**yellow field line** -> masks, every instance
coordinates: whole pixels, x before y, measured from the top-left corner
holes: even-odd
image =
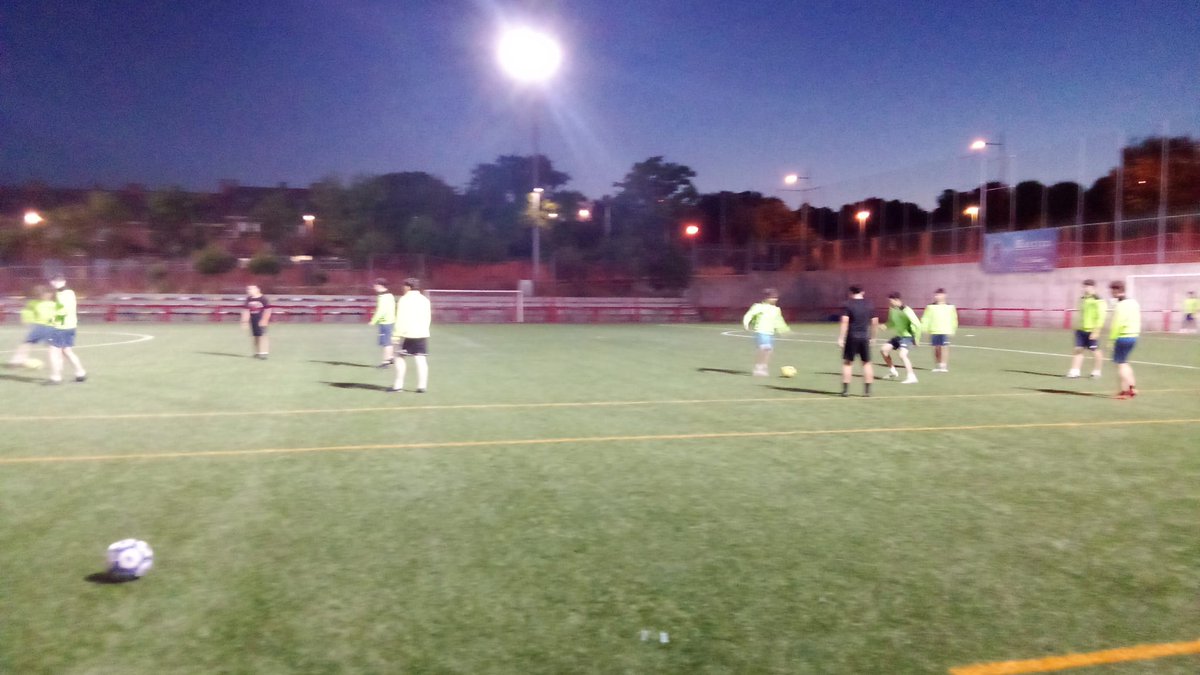
[[[983,430],[1044,428],[1067,428],[1111,426],[1189,424],[1200,423],[1200,418],[1180,419],[1095,421],[1022,423],[974,425],[931,426],[848,429],[724,432],[680,434],[576,437],[467,441],[425,442],[233,450],[192,451],[163,453],[137,453],[102,455],[58,456],[32,456],[0,458],[0,465],[47,463],[90,462],[127,460],[246,456],[257,455],[371,451],[376,450],[465,448],[534,445],[686,440],[799,436],[920,432],[976,431]]]
[[[1085,653],[1071,654],[1034,659],[977,664],[952,668],[948,671],[953,675],[1023,675],[1029,673],[1039,673],[1125,662],[1147,660],[1180,655],[1200,654],[1200,639],[1196,641],[1142,645]]]
[[[0,416],[0,422],[147,419],[208,417],[275,416],[379,412],[443,411],[606,407],[673,405],[760,403],[811,403],[842,400],[831,393],[820,397],[788,398],[784,396],[757,398],[701,399],[559,402],[496,403],[363,407],[357,408],[177,412],[68,415],[22,415]],[[872,397],[869,401],[927,400],[981,398],[1002,398],[1056,395],[1052,392],[1034,392],[983,393],[979,394],[933,394]],[[1164,393],[1200,392],[1198,388],[1170,388],[1166,389],[1140,389],[1138,395]]]

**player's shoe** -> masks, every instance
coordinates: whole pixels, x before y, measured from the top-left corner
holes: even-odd
[[[83,374],[81,375],[77,375],[75,378],[75,382],[80,383],[86,382],[87,378],[87,374]]]
[[[894,368],[890,368],[888,374],[883,379],[894,379],[899,377],[898,371]]]
[[[902,384],[909,384],[918,383],[918,378],[914,375],[908,375],[902,382]]]
[[[387,392],[392,393],[397,393],[402,392],[404,391],[403,387],[391,387],[387,389]]]
[[[1077,370],[1069,370],[1065,377],[1068,379],[1076,379],[1080,377],[1080,372]]]
[[[1135,394],[1128,390],[1123,390],[1113,397],[1119,400],[1128,400],[1134,398]]]
[[[947,364],[939,364],[936,368],[933,369],[933,372],[949,372]]]
[[[1101,371],[1097,370],[1093,370],[1091,373],[1090,377],[1093,379],[1097,379],[1101,378]]]
[[[421,394],[426,393],[426,389],[422,388],[419,388],[415,390],[416,393]]]
[[[769,372],[765,366],[755,366],[753,370],[753,376],[758,377],[769,377]]]

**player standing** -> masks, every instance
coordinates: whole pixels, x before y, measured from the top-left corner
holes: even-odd
[[[412,356],[417,372],[417,393],[426,393],[428,375],[427,352],[427,342],[430,335],[431,315],[430,301],[419,290],[419,281],[414,278],[407,278],[403,283],[404,292],[397,302],[396,317],[396,339],[401,340],[401,348],[394,361],[396,374],[394,385],[389,392],[402,392],[406,371],[405,357]]]
[[[842,350],[843,365],[842,370],[842,387],[841,396],[846,397],[852,377],[852,366],[856,355],[861,362],[864,380],[864,396],[869,397],[874,377],[870,353],[870,347],[878,327],[878,320],[871,305],[864,297],[862,289],[858,286],[851,286],[849,290],[850,298],[845,307],[841,318],[840,331],[838,343]]]
[[[881,353],[889,370],[888,379],[898,377],[898,373],[894,365],[891,353],[897,351],[906,369],[906,376],[902,384],[918,383],[909,356],[909,350],[918,345],[921,332],[921,324],[914,311],[903,302],[900,293],[894,292],[889,295],[890,309],[886,325],[894,334],[890,341],[882,346]]]
[[[77,299],[75,292],[67,287],[65,277],[59,273],[51,279],[51,286],[55,289],[54,298],[56,304],[54,329],[49,338],[50,384],[61,384],[64,355],[71,363],[74,371],[76,382],[86,382],[87,374],[80,360],[73,350],[78,322]]]
[[[756,362],[752,372],[754,376],[769,376],[769,363],[773,350],[774,335],[784,333],[791,331],[783,318],[781,310],[778,306],[779,292],[773,288],[766,288],[764,292],[764,299],[752,305],[743,317],[744,329],[755,333],[757,348]]]
[[[9,362],[10,366],[23,366],[27,360],[32,347],[41,342],[49,342],[53,334],[57,307],[54,297],[54,293],[48,287],[40,285],[35,287],[30,299],[21,311],[21,322],[30,327],[26,338],[16,349]]]
[[[1084,350],[1090,350],[1093,354],[1093,363],[1092,378],[1100,378],[1103,359],[1103,351],[1100,345],[1100,333],[1103,327],[1107,310],[1104,300],[1096,294],[1095,282],[1091,279],[1086,279],[1083,283],[1083,294],[1080,299],[1075,319],[1075,348],[1071,367],[1066,376],[1068,378],[1080,378],[1080,370],[1084,357]]]
[[[936,365],[931,372],[948,372],[948,360],[950,339],[955,333],[958,326],[958,318],[955,306],[946,303],[946,294],[944,289],[939,288],[935,291],[933,304],[927,305],[922,315],[922,328],[924,333],[930,335],[930,343],[933,347]]]
[[[1110,289],[1117,303],[1114,309],[1109,338],[1113,341],[1113,360],[1117,367],[1121,389],[1116,397],[1120,399],[1133,399],[1136,395],[1136,382],[1132,367],[1128,361],[1129,355],[1135,347],[1141,324],[1140,305],[1136,300],[1125,297],[1125,283],[1114,280],[1110,285]]]
[[[1200,299],[1197,298],[1194,291],[1189,291],[1183,305],[1184,318],[1181,333],[1197,333],[1197,321],[1196,316],[1200,309]]]
[[[254,358],[264,360],[268,359],[269,351],[269,341],[266,334],[272,313],[270,302],[257,285],[248,285],[241,320],[242,327],[248,326],[251,332],[254,351]]]
[[[382,348],[382,358],[379,368],[385,368],[394,363],[394,347],[392,341],[394,325],[396,320],[396,310],[397,304],[395,296],[388,291],[385,279],[377,279],[374,284],[374,289],[377,295],[377,306],[369,324],[378,326],[378,343]]]

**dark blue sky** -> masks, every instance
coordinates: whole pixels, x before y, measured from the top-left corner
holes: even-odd
[[[1017,175],[1048,180],[1094,178],[1114,163],[1121,134],[1149,136],[1167,122],[1172,133],[1198,133],[1200,118],[1200,9],[1195,0],[1114,1],[880,2],[579,0],[541,4],[541,24],[557,31],[567,48],[565,66],[552,84],[542,124],[542,149],[589,196],[600,196],[636,162],[655,154],[693,167],[701,191],[753,189],[773,193],[788,170],[812,172],[819,202],[881,194],[930,201],[938,188],[979,180],[979,158],[956,159],[973,137],[1006,138],[1006,150],[994,149],[990,177],[1003,172],[1000,154],[1013,154]],[[518,5],[481,0],[335,0],[247,2],[43,1],[8,0],[0,5],[0,182],[40,179],[58,185],[142,183],[212,189],[222,177],[248,184],[306,184],[322,176],[423,169],[463,187],[473,166],[502,154],[530,152],[530,109],[495,64],[496,27],[501,19],[519,20]]]

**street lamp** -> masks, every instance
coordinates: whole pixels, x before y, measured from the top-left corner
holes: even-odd
[[[807,200],[801,200],[801,225],[806,237],[808,230],[808,204]],[[783,183],[788,186],[793,186],[798,184],[800,180],[810,180],[810,177],[792,173],[784,176]],[[820,189],[816,187],[798,188],[792,187],[782,188],[783,191],[794,192],[808,192]]]
[[[24,214],[23,221],[26,227],[34,227],[44,222],[44,218],[36,211],[30,210]]]
[[[580,208],[577,213],[577,219],[580,221],[590,221],[592,215],[590,209],[584,208]]]
[[[978,216],[980,212],[980,207],[973,205],[964,209],[963,213],[971,217],[972,225],[973,226],[976,224]]]
[[[314,228],[314,225],[316,218],[313,214],[306,214],[302,216],[302,220],[304,221],[307,232],[311,234]]]
[[[499,40],[497,55],[500,66],[519,85],[535,87],[548,81],[559,69],[563,56],[562,48],[553,36],[529,27],[512,27],[505,30]],[[541,194],[539,170],[538,129],[537,115],[535,111],[532,122],[532,184],[534,193],[530,199],[535,209],[531,237],[532,276],[535,283],[540,278],[540,202]]]
[[[872,214],[867,210],[860,210],[854,215],[859,224],[859,234],[860,244],[865,238],[865,230],[866,224]]]

